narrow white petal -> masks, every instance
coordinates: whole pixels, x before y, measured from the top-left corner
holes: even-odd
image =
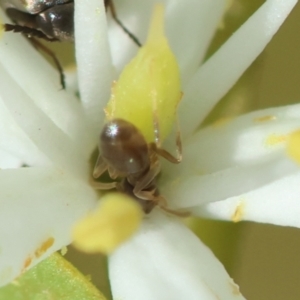
[[[241,194],[237,197],[233,197],[225,200],[205,205],[193,209],[193,213],[206,217],[215,218],[226,220],[239,221],[246,220],[264,223],[269,223],[278,225],[300,227],[300,202],[299,198],[300,192],[300,170],[298,172],[282,179],[274,182],[259,189],[254,190],[248,193]]]
[[[260,188],[278,180],[299,172],[299,167],[287,157],[283,156],[279,156],[270,160],[255,164],[242,165],[234,167],[210,174],[206,175],[192,175],[169,181],[160,189],[162,194],[167,198],[170,206],[174,206],[178,208],[188,208],[194,206],[200,206],[206,203],[222,200],[230,197],[242,195],[253,190]]]
[[[159,2],[165,4],[166,14],[166,35],[179,64],[183,83],[187,82],[192,74],[195,72],[202,60],[209,43],[220,21],[221,16],[224,11],[226,1],[222,0],[213,1],[207,0],[192,0],[187,4],[185,0],[178,0],[175,2],[172,0],[164,0]],[[143,43],[146,38],[150,20],[156,0],[141,1],[139,0],[128,0],[125,2],[121,0],[114,1],[117,14],[122,23]],[[114,62],[119,72],[137,51],[137,47],[133,42],[111,18],[109,21],[109,37],[112,47],[112,53]]]
[[[22,90],[17,87],[10,92],[7,90],[2,91],[3,95],[3,99],[6,106],[14,120],[21,128],[38,148],[42,152],[55,164],[59,167],[67,170],[77,176],[83,176],[87,177],[87,173],[88,167],[86,158],[76,146],[76,144],[49,119],[28,97]],[[5,83],[13,82],[11,79],[8,74],[5,79],[0,81],[0,90]]]
[[[256,163],[273,157],[284,152],[288,134],[300,128],[300,104],[282,107],[266,109],[249,113],[208,127],[200,130],[189,139],[184,141],[183,158],[183,162],[179,165],[165,164],[164,173],[171,175],[184,177],[193,174],[208,174],[242,164]]]
[[[24,162],[18,157],[0,148],[0,169],[15,168],[21,167],[22,166]]]
[[[26,134],[20,127],[13,118],[0,97],[0,120],[1,118],[0,127],[0,147],[4,150],[9,152],[13,155],[17,157],[21,160],[26,164],[36,166],[40,166],[50,164],[50,160],[43,154]]]
[[[116,13],[118,18],[127,29],[138,38],[141,43],[144,43],[146,38],[152,10],[155,0],[149,0],[145,1],[135,0],[115,0],[114,2]],[[114,65],[118,74],[120,74],[124,67],[134,56],[138,52],[138,47],[128,36],[122,29],[111,17],[110,11],[108,11],[108,28],[109,40],[111,48],[111,53]],[[164,4],[165,0],[160,1]]]
[[[268,0],[249,18],[241,28],[232,35],[229,39],[199,70],[194,77],[185,91],[182,103],[179,108],[181,119],[186,121],[181,124],[183,136],[186,136],[196,129],[208,113],[214,106],[229,90],[243,73],[261,52],[279,28],[297,2],[297,0]]]
[[[164,161],[161,192],[177,207],[187,207],[224,199],[238,195],[263,186],[271,182],[298,171],[298,166],[287,157],[285,150],[286,142],[289,134],[300,127],[300,105],[292,105],[284,107],[267,109],[246,114],[218,125],[214,125],[201,130],[186,141],[183,153],[183,162],[177,166]]]
[[[181,299],[197,300],[201,299],[210,300],[220,299],[224,300],[235,299],[244,299],[236,286],[226,272],[224,268],[209,249],[187,228],[181,222],[158,211],[153,213],[144,221],[140,230],[132,239],[123,245],[113,253],[109,260],[109,269],[112,291],[114,299],[131,300],[172,300]]]
[[[198,68],[206,52],[207,48],[220,21],[226,5],[226,1],[222,0],[217,0],[213,1],[209,0],[192,0],[187,3],[186,0],[178,0],[176,1],[170,0],[167,1],[166,22],[166,35],[179,64],[182,78],[183,87],[185,87],[187,83]]]
[[[93,127],[92,135],[97,136],[99,132],[104,116],[102,109],[108,100],[110,95],[110,89],[113,77],[113,72],[110,52],[107,35],[106,12],[102,1],[98,0],[81,0],[75,2],[75,33],[76,55],[78,70],[78,75],[81,100],[85,109],[87,116]]]
[[[95,205],[95,201],[97,197],[93,189],[83,182],[79,181],[56,169],[50,168],[20,168],[22,169],[4,170],[0,170],[0,202],[1,206],[0,215],[0,248],[1,252],[0,261],[0,284],[3,285],[14,279],[24,271],[63,246],[68,244],[71,240],[70,233],[71,227],[76,221],[87,213]]]
[[[33,47],[21,34],[9,32],[3,34],[0,40],[0,65],[2,66],[1,75],[1,81],[6,79],[6,72],[16,83],[4,84],[0,91],[0,95],[5,91],[8,93],[14,91],[15,85],[19,85],[24,91],[35,103],[40,109],[52,119],[55,124],[74,139],[80,137],[85,140],[89,140],[89,136],[86,132],[86,123],[82,109],[77,99],[71,95],[62,90],[59,80],[59,72],[51,66]],[[1,20],[8,20],[3,14],[0,8],[0,16]],[[78,122],[79,118],[83,121]]]

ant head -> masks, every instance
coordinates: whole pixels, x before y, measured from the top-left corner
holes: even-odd
[[[100,136],[99,150],[103,158],[107,163],[110,166],[117,171],[124,174],[132,174],[144,171],[149,167],[150,163],[147,143],[139,130],[131,123],[122,119],[113,119],[105,125]]]

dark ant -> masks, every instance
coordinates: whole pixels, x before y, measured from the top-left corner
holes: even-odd
[[[169,212],[179,215],[184,215],[166,208],[166,199],[161,196],[156,184],[156,178],[160,171],[161,167],[159,157],[160,156],[175,164],[181,163],[182,157],[182,149],[179,131],[177,131],[177,137],[176,141],[178,156],[177,158],[158,146],[159,144],[158,130],[154,130],[156,137],[155,142],[147,143],[141,132],[131,123],[122,119],[114,119],[105,124],[100,136],[99,149],[100,153],[93,172],[93,177],[98,179],[107,169],[111,179],[115,180],[118,176],[122,178],[120,182],[103,183],[101,182],[93,182],[93,186],[98,189],[110,189],[115,188],[119,191],[130,195],[139,203],[146,214],[150,213],[156,205]],[[156,128],[156,123],[153,124]]]
[[[4,24],[4,30],[22,33],[31,38],[38,38],[53,42],[53,41],[70,42],[74,42],[74,0],[49,0],[45,1],[35,0],[16,0],[21,3],[19,6],[27,10],[23,11],[13,7],[6,8],[6,12],[9,18],[17,24]],[[118,18],[116,12],[113,2],[113,0],[104,0],[105,9],[110,9],[112,17],[115,21],[134,42],[137,46],[141,47],[141,44],[137,38],[126,28]],[[52,51],[34,39],[33,44],[51,56],[60,74],[60,80],[63,88],[65,88],[65,82],[62,67]]]

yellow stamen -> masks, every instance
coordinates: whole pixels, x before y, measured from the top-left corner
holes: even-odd
[[[118,246],[125,241],[136,232],[142,220],[143,213],[139,205],[134,200],[127,196],[119,193],[110,193],[102,197],[100,205],[97,210],[91,213],[82,220],[74,227],[73,232],[74,245],[81,250],[88,253],[93,253],[100,252],[105,254],[109,254]]]
[[[182,95],[181,92],[179,68],[176,59],[169,46],[166,38],[164,34],[164,13],[163,6],[158,4],[155,8],[147,40],[146,44],[139,50],[136,56],[124,69],[118,81],[113,84],[112,89],[112,95],[105,109],[105,112],[108,119],[117,118],[122,118],[134,124],[143,134],[148,142],[154,141],[154,123],[159,124],[160,140],[162,141],[170,132],[175,120],[177,107]]]
[[[288,155],[294,160],[298,163],[300,164],[300,130],[298,130],[290,134],[289,139],[287,144],[287,148],[286,150]]]

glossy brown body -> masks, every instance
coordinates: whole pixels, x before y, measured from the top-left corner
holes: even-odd
[[[105,125],[100,136],[99,149],[100,153],[93,174],[94,178],[98,178],[107,170],[112,179],[121,178],[121,182],[104,183],[98,182],[93,185],[99,189],[109,189],[114,188],[131,196],[140,204],[145,213],[150,213],[156,205],[164,206],[165,200],[160,194],[156,182],[156,178],[160,171],[161,167],[159,159],[159,155],[175,163],[179,163],[182,158],[176,159],[164,150],[159,148],[153,143],[147,144],[142,134],[134,125],[127,121],[120,119],[114,119]]]

